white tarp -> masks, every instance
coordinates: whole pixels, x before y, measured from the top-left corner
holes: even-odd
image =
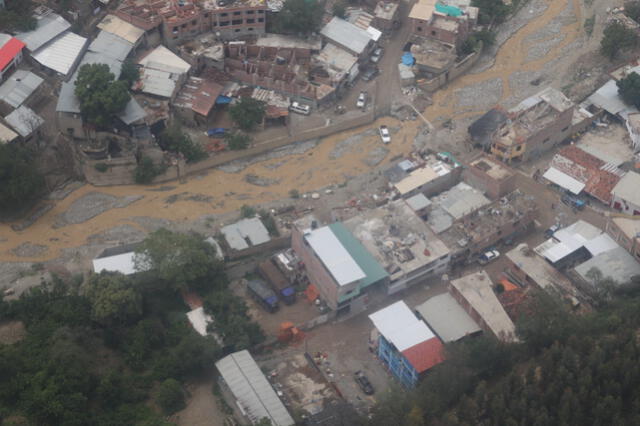
[[[434,338],[435,335],[424,322],[417,318],[403,301],[399,301],[368,316],[381,335],[395,346],[397,350],[401,352],[427,340]]]

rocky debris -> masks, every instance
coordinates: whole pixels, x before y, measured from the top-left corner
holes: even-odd
[[[401,121],[414,120],[417,118],[417,114],[415,112],[410,106],[403,102],[394,101],[391,106],[390,113],[391,116]]]
[[[173,190],[177,188],[178,187],[165,185],[157,188],[153,188],[147,189],[147,191],[158,192],[164,192]]]
[[[526,62],[534,61],[542,58],[546,56],[553,48],[564,40],[565,36],[561,34],[561,35],[548,39],[538,42],[529,47],[527,53]]]
[[[17,256],[22,257],[36,257],[41,255],[47,252],[49,248],[45,245],[35,244],[29,242],[25,242],[16,247],[10,251]]]
[[[111,244],[115,245],[124,244],[128,244],[140,241],[145,238],[145,233],[133,226],[129,225],[120,225],[100,233],[90,235],[87,239],[87,243],[92,244]]]
[[[55,190],[50,193],[47,197],[47,199],[52,200],[62,200],[67,197],[71,193],[85,184],[83,182],[75,181],[71,181],[63,186],[63,187]]]
[[[217,167],[215,169],[228,173],[239,173],[252,164],[262,162],[267,160],[285,157],[290,155],[303,154],[315,147],[319,141],[319,139],[313,139],[307,141],[295,143],[273,150],[269,152],[246,159],[233,161]]]
[[[499,102],[502,96],[503,88],[503,83],[501,78],[492,78],[457,90],[453,93],[456,99],[456,105],[457,109],[468,109],[473,108],[473,110],[484,109],[490,108]]]
[[[142,226],[146,231],[151,232],[161,228],[171,228],[173,222],[167,219],[151,217],[141,216],[131,217],[130,220]]]
[[[183,192],[178,194],[174,194],[170,196],[165,198],[165,203],[170,204],[180,201],[190,201],[207,203],[211,203],[214,199],[214,197],[203,194],[194,194],[187,192]]]
[[[337,159],[348,153],[355,151],[362,142],[365,137],[369,137],[377,134],[378,130],[374,128],[351,136],[337,143],[333,150],[329,153],[329,158],[333,160]]]
[[[245,174],[244,179],[247,183],[258,186],[265,187],[275,185],[279,183],[281,179],[260,177],[254,174]]]
[[[141,195],[128,196],[121,198],[107,194],[98,192],[90,192],[73,202],[67,211],[57,216],[53,227],[57,228],[69,225],[82,223],[98,215],[114,208],[123,208],[145,197]]]
[[[419,152],[423,152],[427,147],[431,138],[429,126],[425,124],[419,127],[413,142],[413,146],[415,150]]]
[[[43,204],[38,207],[35,212],[26,219],[19,223],[11,225],[11,228],[15,231],[21,231],[27,228],[37,221],[37,220],[54,207],[54,204],[50,203],[46,203],[48,204]]]
[[[377,166],[380,162],[381,163],[389,152],[389,150],[382,146],[380,146],[375,148],[369,152],[366,158],[362,159],[363,163],[371,167]]]

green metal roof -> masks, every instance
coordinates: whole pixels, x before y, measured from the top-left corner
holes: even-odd
[[[358,295],[361,290],[388,277],[388,273],[342,223],[338,222],[329,225],[329,227],[339,241],[366,275],[361,281],[357,292],[344,297],[339,298],[339,302]]]
[[[438,3],[437,2],[435,7],[436,11],[447,15],[449,16],[458,17],[462,15],[462,10],[454,6],[445,5]]]

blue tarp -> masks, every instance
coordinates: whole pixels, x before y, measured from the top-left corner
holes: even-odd
[[[232,98],[227,96],[219,95],[216,100],[216,104],[227,104],[231,103]]]
[[[405,52],[402,57],[402,62],[404,65],[411,66],[413,65],[415,60],[411,53],[409,52]]]
[[[226,132],[226,129],[224,128],[213,128],[208,130],[207,129],[207,134],[209,137],[220,136],[224,136]]]

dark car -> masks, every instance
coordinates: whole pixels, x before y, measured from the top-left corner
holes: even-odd
[[[354,377],[356,382],[364,393],[367,395],[373,395],[374,393],[374,389],[368,379],[361,371],[358,371],[354,373]]]
[[[211,129],[210,129],[205,132],[207,136],[212,137],[224,137],[227,131],[227,129],[223,128],[213,128]]]
[[[362,73],[362,79],[365,81],[369,81],[375,78],[380,72],[380,70],[376,67],[367,67]]]

